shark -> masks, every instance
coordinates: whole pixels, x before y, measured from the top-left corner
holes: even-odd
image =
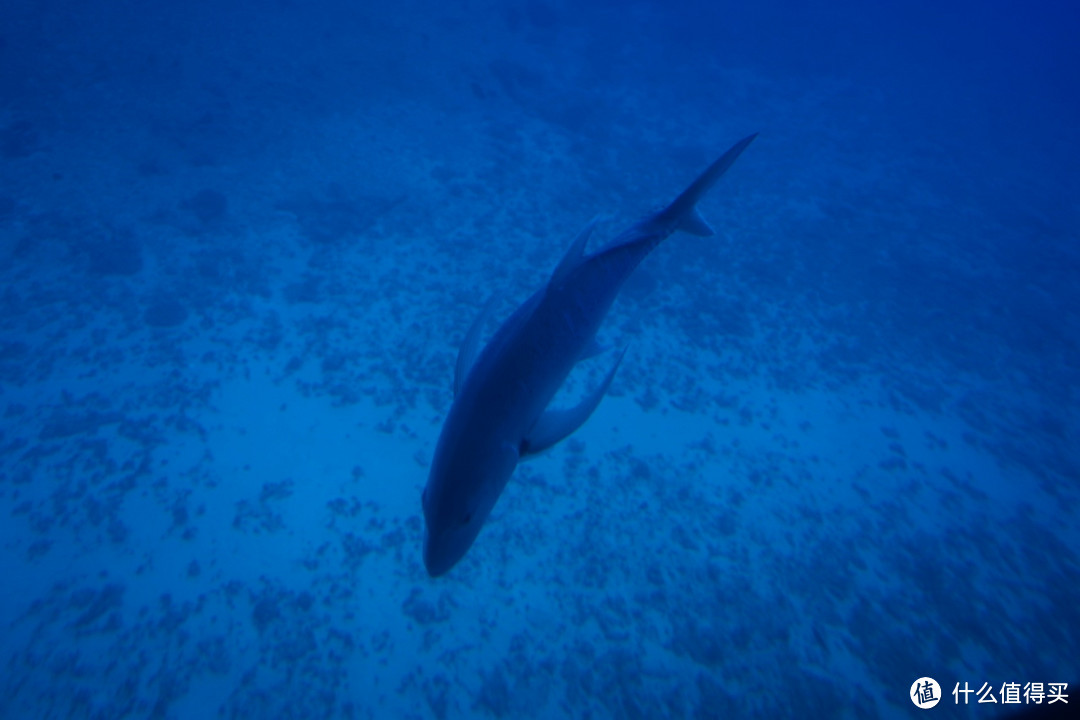
[[[424,522],[423,563],[432,578],[447,574],[468,552],[521,460],[547,450],[576,431],[588,420],[607,392],[625,352],[623,347],[600,383],[571,408],[548,407],[576,363],[597,353],[596,334],[628,277],[659,244],[678,230],[701,237],[715,234],[697,209],[697,204],[756,137],[756,133],[737,142],[703,172],[671,204],[635,223],[598,251],[586,253],[586,245],[599,218],[594,218],[575,238],[546,283],[514,311],[482,348],[483,328],[493,314],[495,299],[489,300],[466,333],[456,361],[453,400],[439,435],[422,498]]]

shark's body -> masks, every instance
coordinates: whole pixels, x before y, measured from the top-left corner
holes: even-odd
[[[602,398],[618,367],[617,360],[600,386],[572,410],[546,410],[549,403],[574,366],[594,345],[596,332],[629,275],[649,253],[677,229],[703,236],[713,232],[696,211],[697,202],[754,139],[754,134],[737,143],[691,184],[671,205],[628,229],[604,249],[589,255],[583,253],[593,222],[579,235],[547,283],[513,313],[478,354],[480,330],[492,307],[490,302],[466,336],[458,358],[454,400],[440,435],[422,502],[426,525],[423,555],[426,568],[432,577],[444,574],[467,553],[521,458],[545,450],[569,435],[588,419]]]

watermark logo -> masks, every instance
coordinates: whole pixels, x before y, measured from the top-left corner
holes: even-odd
[[[923,677],[918,679],[911,685],[910,696],[914,704],[921,709],[929,709],[935,707],[939,702],[941,698],[941,689],[937,681],[932,678],[927,677]]]
[[[966,681],[962,684],[958,681],[952,691],[955,705],[981,704],[1024,705],[1042,705],[1069,704],[1068,683],[1045,682],[1004,682],[1000,684],[1000,690],[995,694],[995,687],[985,681],[977,691]],[[909,696],[915,706],[921,709],[929,709],[935,707],[942,699],[941,686],[931,677],[921,677],[911,685]]]

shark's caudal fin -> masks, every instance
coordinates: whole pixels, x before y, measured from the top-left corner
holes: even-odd
[[[731,166],[751,142],[757,137],[757,132],[738,142],[710,166],[681,194],[667,207],[655,217],[665,227],[674,227],[690,234],[707,236],[715,233],[696,209],[696,205],[701,198]]]

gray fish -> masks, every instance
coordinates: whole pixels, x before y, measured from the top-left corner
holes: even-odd
[[[629,228],[603,249],[588,255],[584,251],[596,219],[583,228],[547,283],[515,311],[480,352],[480,335],[495,303],[489,302],[468,332],[460,350],[455,373],[455,397],[441,432],[422,500],[425,523],[423,558],[430,577],[440,576],[450,570],[469,550],[520,460],[555,445],[578,429],[596,409],[612,380],[625,350],[618,356],[603,381],[574,408],[556,410],[547,407],[577,361],[594,353],[596,332],[628,276],[651,251],[677,230],[704,237],[714,234],[695,206],[757,135],[739,141],[705,171],[667,207]]]

